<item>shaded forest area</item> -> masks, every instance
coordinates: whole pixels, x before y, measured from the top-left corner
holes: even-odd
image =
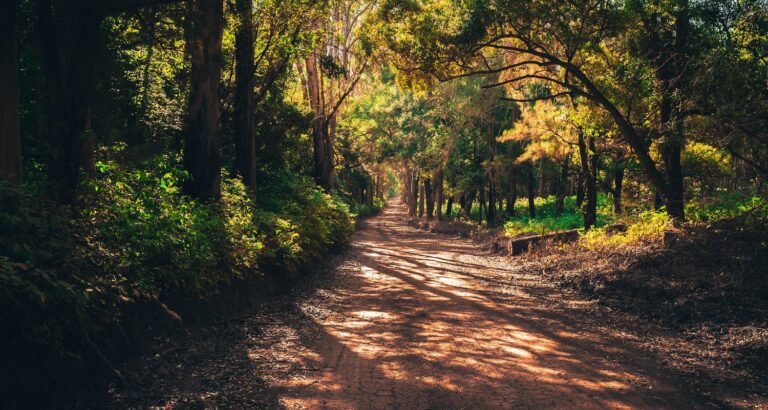
[[[142,352],[142,342],[213,304],[235,306],[301,280],[303,272],[342,247],[354,230],[355,219],[377,213],[389,199],[400,196],[414,224],[449,233],[474,231],[505,249],[511,241],[567,231],[570,241],[531,249],[524,258],[546,276],[613,308],[656,321],[722,351],[727,363],[761,383],[768,360],[768,4],[761,0],[488,1],[416,0],[17,0],[0,5],[0,90],[0,366],[1,406],[71,407],[103,383],[121,380],[120,361]]]

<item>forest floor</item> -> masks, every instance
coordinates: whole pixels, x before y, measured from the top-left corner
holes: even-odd
[[[640,346],[656,329],[626,322],[627,318],[598,306],[524,268],[513,258],[490,255],[470,240],[430,233],[406,225],[405,208],[393,201],[381,215],[363,221],[346,252],[329,261],[298,290],[249,313],[233,317],[223,317],[210,324],[180,331],[178,335],[158,339],[154,354],[132,363],[124,371],[126,383],[110,390],[106,405],[124,408],[412,408],[417,409],[484,408],[717,408],[721,405],[693,390],[685,379],[661,364],[664,359]]]

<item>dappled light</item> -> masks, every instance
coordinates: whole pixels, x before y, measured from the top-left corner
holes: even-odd
[[[289,408],[343,408],[347,407],[396,408],[447,408],[468,406],[476,408],[507,408],[521,406],[564,408],[575,406],[601,408],[673,407],[692,403],[664,375],[654,371],[650,361],[623,345],[615,344],[614,336],[579,327],[555,311],[546,311],[536,298],[501,297],[472,276],[492,278],[515,273],[497,258],[483,258],[471,243],[446,237],[427,238],[426,234],[402,226],[403,207],[393,203],[384,215],[369,221],[353,238],[351,259],[344,263],[354,275],[347,278],[349,284],[332,291],[326,313],[318,316],[311,311],[312,304],[300,306],[300,310],[312,327],[312,337],[301,341],[299,346],[286,346],[285,354],[292,355],[305,371],[269,381],[269,388],[275,391],[282,406]]]
[[[768,0],[9,0],[0,3],[0,408],[252,409],[443,409],[768,407]]]

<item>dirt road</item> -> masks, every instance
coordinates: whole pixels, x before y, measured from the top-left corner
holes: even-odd
[[[628,335],[613,334],[602,318],[584,314],[578,304],[533,275],[517,272],[514,259],[485,255],[472,241],[427,233],[404,225],[405,209],[394,202],[382,215],[368,220],[354,236],[350,249],[333,268],[328,280],[298,302],[240,320],[236,325],[241,331],[228,342],[220,342],[208,349],[194,347],[179,359],[179,365],[159,372],[140,393],[157,405],[172,407],[235,407],[364,409],[603,408],[696,408],[705,406],[653,360],[642,355]],[[131,393],[119,393],[124,403],[131,403]]]

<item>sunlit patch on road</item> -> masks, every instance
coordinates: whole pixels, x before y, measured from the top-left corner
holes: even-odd
[[[538,282],[527,277],[515,282],[510,270],[496,261],[479,254],[472,244],[450,238],[436,237],[402,226],[399,214],[403,210],[395,205],[376,220],[377,230],[364,229],[356,234],[349,280],[321,298],[325,315],[313,317],[314,304],[303,309],[312,328],[309,336],[300,340],[299,345],[287,346],[286,354],[299,354],[300,369],[273,380],[270,387],[279,395],[281,404],[288,408],[597,408],[671,408],[673,403],[689,403],[687,396],[667,383],[662,375],[648,376],[656,368],[610,336],[583,329],[540,303],[540,297],[531,296]],[[501,293],[483,283],[504,278],[515,290]],[[642,377],[647,384],[632,383]]]

